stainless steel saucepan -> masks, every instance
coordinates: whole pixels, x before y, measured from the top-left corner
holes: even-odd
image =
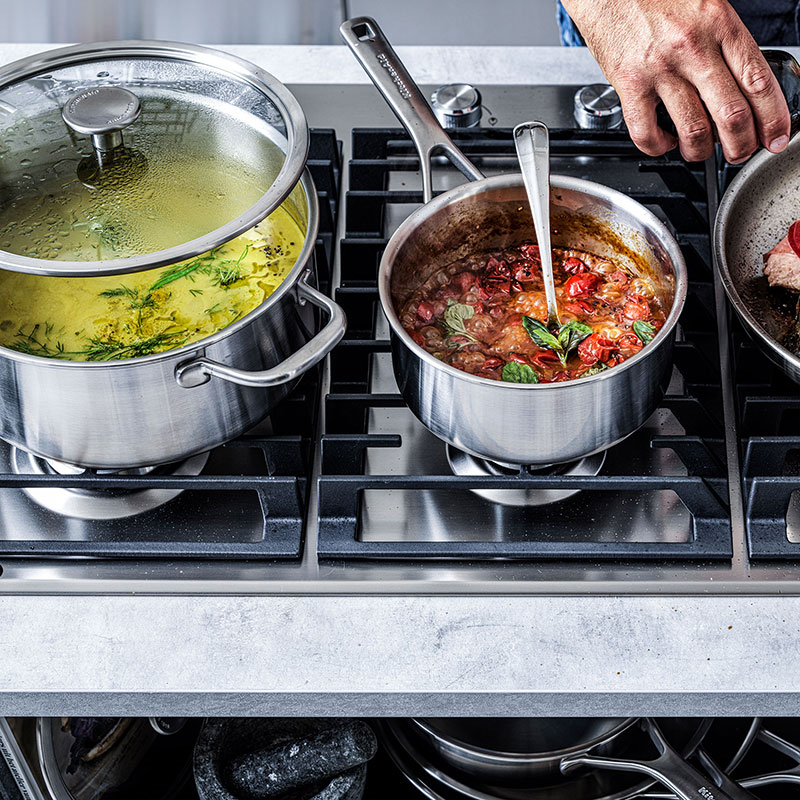
[[[725,193],[720,203],[714,230],[714,248],[717,266],[726,292],[737,315],[759,349],[794,381],[800,383],[800,356],[781,343],[794,326],[792,311],[776,303],[776,294],[770,290],[763,272],[763,255],[772,249],[787,233],[788,228],[800,215],[800,137],[795,137],[781,154],[772,154],[765,150],[758,153],[742,168]]]
[[[373,18],[361,17],[347,21],[340,27],[344,39],[413,138],[420,157],[425,205],[410,215],[392,236],[381,260],[378,279],[381,305],[390,325],[394,372],[400,389],[412,412],[435,434],[463,451],[496,461],[515,464],[543,465],[569,461],[609,448],[640,427],[661,402],[670,376],[675,327],[685,300],[687,285],[686,268],[679,246],[664,224],[642,205],[619,192],[596,183],[560,175],[551,175],[551,218],[554,246],[584,249],[616,261],[624,270],[650,278],[668,320],[650,345],[621,365],[592,376],[555,384],[511,384],[478,377],[445,364],[417,345],[403,328],[396,310],[420,285],[441,268],[465,256],[517,245],[535,238],[522,178],[518,173],[484,178],[449,139]],[[432,198],[431,154],[442,152],[472,181]]]

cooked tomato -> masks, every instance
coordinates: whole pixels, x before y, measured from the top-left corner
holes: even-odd
[[[788,242],[795,254],[800,256],[800,220],[793,222],[788,231]]]
[[[419,303],[417,310],[417,316],[424,322],[428,322],[434,317],[434,308],[429,302],[423,301]]]
[[[552,368],[554,364],[561,363],[558,355],[551,350],[541,350],[532,357],[530,362],[544,370]]]
[[[530,259],[536,262],[540,265],[541,261],[539,247],[535,244],[527,244],[521,246],[519,249],[521,254],[526,258]]]
[[[592,293],[602,285],[603,279],[592,273],[585,272],[573,275],[564,283],[564,288],[568,296],[572,298],[585,297]]]
[[[529,260],[525,260],[514,263],[513,276],[516,281],[522,283],[541,280],[541,265]]]
[[[585,314],[594,315],[595,309],[592,304],[583,299],[577,299],[575,300],[566,302],[564,305],[565,309],[574,314],[580,319]]]
[[[615,344],[622,352],[628,355],[634,354],[643,348],[643,341],[634,333],[625,333],[616,340]]]
[[[579,344],[578,349],[578,355],[583,364],[592,365],[598,362],[607,362],[617,349],[614,342],[604,336],[595,333],[590,335]]]
[[[630,320],[648,320],[651,316],[650,304],[647,299],[640,295],[629,295],[622,312],[623,316]]]
[[[574,275],[588,271],[588,268],[583,261],[575,257],[570,257],[564,260],[563,266],[564,270],[572,275]]]
[[[615,283],[626,284],[630,282],[630,276],[622,270],[616,270],[608,276],[608,280]]]

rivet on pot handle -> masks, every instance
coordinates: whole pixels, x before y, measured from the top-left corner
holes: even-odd
[[[671,747],[654,721],[646,718],[643,723],[659,752],[659,757],[649,760],[640,760],[594,756],[590,754],[563,758],[560,768],[565,775],[577,767],[588,767],[640,773],[644,774],[660,782],[674,793],[679,800],[755,800],[754,795],[740,786],[730,783],[726,787],[727,791],[718,787],[714,780],[706,776],[688,763]]]
[[[484,176],[456,146],[437,120],[424,97],[374,19],[363,15],[346,21],[340,27],[340,33],[348,46],[388,103],[413,140],[420,156],[424,203],[429,202],[433,196],[430,158],[437,151],[444,153],[465,176],[472,180],[481,180]]]
[[[234,368],[203,358],[183,363],[176,368],[176,381],[186,389],[207,383],[212,376],[243,386],[258,387],[275,386],[292,381],[322,360],[342,338],[346,329],[346,317],[341,307],[306,282],[311,273],[306,273],[297,285],[297,292],[301,301],[307,300],[328,313],[330,319],[319,332],[296,352],[275,366],[263,371],[247,371]]]

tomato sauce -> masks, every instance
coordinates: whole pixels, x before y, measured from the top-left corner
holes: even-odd
[[[417,344],[447,364],[480,377],[519,383],[548,383],[573,379],[612,368],[639,352],[664,324],[665,316],[650,282],[624,272],[611,261],[588,252],[553,248],[553,265],[561,328],[549,330],[539,250],[536,244],[524,245],[457,261],[437,272],[411,296],[400,311],[400,322]]]

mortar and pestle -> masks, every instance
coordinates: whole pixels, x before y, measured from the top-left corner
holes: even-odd
[[[365,786],[367,763],[377,750],[377,742],[371,728],[362,721],[307,718],[253,719],[208,719],[200,734],[194,751],[194,776],[200,800],[335,800],[360,800]]]

